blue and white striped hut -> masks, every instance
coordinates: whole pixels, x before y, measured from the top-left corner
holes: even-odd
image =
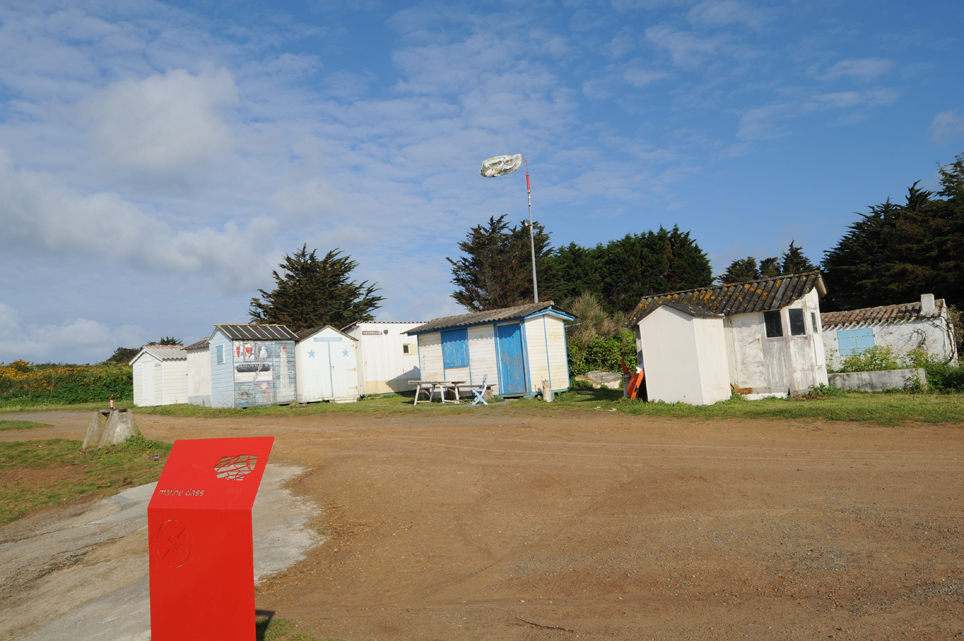
[[[417,337],[421,381],[465,381],[472,385],[480,385],[484,376],[497,395],[505,397],[533,396],[541,391],[546,380],[553,392],[566,391],[570,386],[565,327],[565,322],[575,318],[571,315],[550,301],[539,303],[436,319],[404,332]]]

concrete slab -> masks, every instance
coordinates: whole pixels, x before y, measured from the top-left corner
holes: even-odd
[[[149,590],[146,523],[147,508],[155,483],[127,490],[109,498],[22,520],[0,529],[0,641],[11,639],[27,641],[145,641],[150,638]],[[255,581],[285,569],[303,559],[307,550],[325,539],[307,527],[308,521],[321,510],[315,503],[284,490],[281,485],[301,474],[302,468],[268,464],[253,511]]]

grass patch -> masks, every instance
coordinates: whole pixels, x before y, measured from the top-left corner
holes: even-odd
[[[7,523],[39,509],[63,504],[83,496],[106,494],[158,480],[171,447],[170,444],[134,436],[122,444],[89,451],[81,450],[81,441],[59,439],[0,443],[0,524]],[[156,453],[158,460],[152,460]]]
[[[321,640],[309,630],[294,630],[300,625],[288,620],[259,614],[256,618],[256,641],[344,641],[334,637],[325,637]]]
[[[87,412],[92,412],[109,409],[109,405],[108,401],[95,401],[97,402],[77,403],[52,403],[42,402],[30,405],[31,404],[0,406],[0,415],[7,415],[21,413],[28,413],[58,411]],[[133,400],[121,401],[115,401],[115,407],[118,409],[130,409],[134,407]]]
[[[0,420],[0,431],[15,430],[25,430],[40,427],[47,427],[50,425],[30,421],[14,420]]]
[[[412,406],[414,393],[368,397],[356,403],[312,403],[303,407],[298,405],[253,407],[245,409],[217,409],[183,404],[132,409],[137,413],[177,417],[224,418],[267,416],[280,417],[333,414],[410,415],[414,413],[449,416],[481,411],[493,413],[576,411],[615,411],[633,415],[665,418],[734,419],[819,419],[833,421],[865,421],[891,425],[903,422],[964,423],[964,393],[920,394],[899,391],[878,393],[852,392],[821,386],[805,396],[791,399],[770,399],[747,401],[738,396],[711,406],[692,406],[684,404],[649,403],[624,399],[621,390],[574,389],[555,395],[555,403],[547,404],[537,399],[522,399],[506,404],[473,407],[467,401],[459,406],[435,403]],[[70,411],[103,409],[103,404],[27,407],[22,411]],[[116,404],[119,408],[132,407],[129,402]]]
[[[735,396],[726,401],[707,406],[693,406],[685,404],[647,403],[625,399],[621,391],[600,389],[587,394],[571,391],[556,395],[554,404],[546,404],[534,399],[525,399],[511,405],[515,408],[531,408],[536,406],[555,411],[573,409],[596,411],[615,411],[633,415],[672,418],[722,419],[727,418],[787,420],[812,418],[833,421],[867,421],[889,426],[908,421],[934,423],[964,423],[964,394],[925,395],[902,392],[868,393],[862,392],[845,392],[832,388],[820,388],[808,396],[786,399],[775,398],[751,401]]]

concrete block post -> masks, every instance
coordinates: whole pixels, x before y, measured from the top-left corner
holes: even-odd
[[[136,424],[133,420],[133,413],[126,409],[111,411],[100,442],[99,447],[119,444],[125,441],[132,436],[139,433]]]
[[[95,448],[99,447],[111,412],[105,410],[94,413],[88,425],[86,435],[82,445],[83,450],[91,447]]]

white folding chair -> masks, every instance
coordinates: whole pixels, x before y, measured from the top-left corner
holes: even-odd
[[[487,383],[487,373],[483,378],[481,384],[477,387],[472,385],[470,389],[474,395],[474,399],[471,405],[476,405],[480,403],[487,405],[487,403],[484,396],[488,388]]]

